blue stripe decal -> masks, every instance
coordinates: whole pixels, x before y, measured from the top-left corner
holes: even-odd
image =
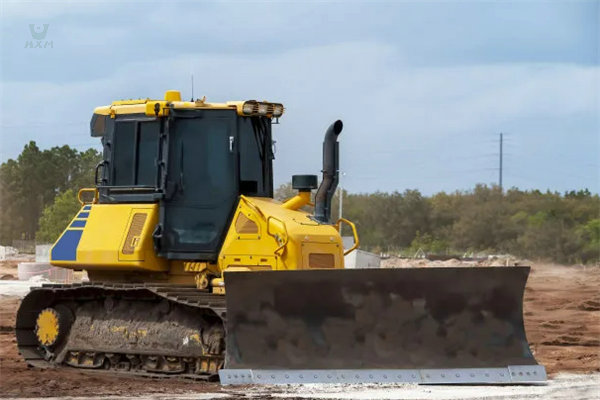
[[[84,220],[74,220],[70,226],[70,228],[81,228],[85,227],[86,223],[86,221]]]
[[[87,211],[91,210],[91,205],[87,205],[83,207],[83,210],[87,210]]]
[[[81,238],[83,230],[66,230],[57,242],[52,249],[51,254],[51,260],[64,261],[76,261],[76,256],[77,248]]]
[[[88,218],[89,214],[89,212],[80,212],[77,216],[76,218],[84,218],[82,219]]]

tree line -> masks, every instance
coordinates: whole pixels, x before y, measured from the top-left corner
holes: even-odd
[[[418,251],[442,255],[461,254],[466,252],[507,253],[534,259],[545,259],[565,263],[585,263],[600,262],[600,198],[586,189],[564,193],[533,190],[525,191],[514,188],[504,191],[496,186],[478,185],[471,190],[425,196],[417,190],[387,193],[381,192],[356,194],[344,192],[343,215],[357,224],[362,248],[370,251],[411,255]],[[34,141],[27,144],[16,160],[11,159],[0,165],[0,245],[10,245],[14,239],[34,240],[47,243],[55,240],[80,208],[76,195],[80,188],[93,186],[95,165],[101,160],[101,154],[92,148],[81,152],[66,145],[41,151]],[[296,194],[289,183],[275,190],[275,197],[281,201]],[[332,218],[338,219],[338,195],[333,199]]]
[[[357,225],[362,246],[371,250],[410,255],[419,250],[439,255],[460,254],[467,252],[481,252],[489,254],[511,254],[532,259],[550,260],[562,263],[587,263],[600,261],[600,198],[587,190],[573,191],[561,194],[556,192],[525,191],[514,188],[504,191],[496,186],[477,185],[473,190],[448,193],[442,192],[428,197],[423,195],[417,190],[407,190],[401,193],[345,194],[343,212],[345,217],[354,221]]]
[[[93,149],[79,151],[66,145],[41,151],[35,142],[31,140],[16,159],[10,159],[0,165],[0,245],[11,245],[14,240],[37,240],[43,242],[53,242],[73,217],[79,208],[77,193],[80,188],[93,186],[95,165],[101,160],[101,154]],[[56,215],[55,204],[58,199],[59,215]],[[42,222],[42,230],[38,231]],[[64,211],[65,201],[67,206]]]
[[[343,217],[351,220],[356,224],[362,249],[391,254],[410,256],[419,251],[439,255],[462,255],[466,253],[509,254],[532,259],[549,260],[562,263],[600,263],[600,197],[586,189],[563,193],[535,190],[525,191],[514,188],[503,191],[499,187],[480,184],[470,191],[441,192],[431,196],[424,196],[417,190],[407,190],[403,192],[355,194],[344,192],[343,207]],[[290,183],[276,189],[275,197],[281,200],[294,194]],[[333,198],[332,217],[335,221],[338,217],[338,194]]]

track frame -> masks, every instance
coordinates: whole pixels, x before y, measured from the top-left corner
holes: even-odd
[[[19,351],[29,365],[40,368],[62,367],[95,370],[140,376],[167,378],[178,378],[213,381],[218,379],[218,371],[224,364],[224,346],[220,355],[191,356],[187,354],[177,354],[142,352],[119,352],[108,349],[100,349],[96,351],[74,348],[50,348],[40,345],[35,335],[35,319],[40,310],[46,307],[73,302],[81,304],[87,301],[94,301],[117,298],[124,301],[131,300],[166,301],[191,312],[210,313],[211,318],[219,319],[224,329],[226,310],[224,297],[187,285],[84,282],[76,284],[45,284],[40,287],[31,288],[31,292],[25,297],[18,311],[15,331]]]

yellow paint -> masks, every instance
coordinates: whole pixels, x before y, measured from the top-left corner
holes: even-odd
[[[123,338],[125,339],[129,339],[133,336],[134,337],[146,337],[148,333],[148,330],[143,328],[139,328],[137,329],[133,332],[129,332],[128,328],[125,326],[111,326],[109,330],[113,333],[117,333],[122,334]]]
[[[341,224],[344,223],[350,226],[351,230],[352,230],[353,234],[354,243],[353,246],[344,252],[344,256],[350,253],[359,247],[360,242],[359,239],[355,224],[352,222],[344,218],[339,218],[336,224],[338,231],[342,230],[341,229]]]
[[[89,211],[80,210],[89,214],[84,228],[68,228],[64,231],[71,230],[83,230],[81,238],[77,247],[76,260],[72,261],[57,260],[51,257],[51,264],[66,268],[77,269],[113,271],[168,271],[169,267],[168,261],[155,255],[152,238],[152,233],[158,221],[158,204],[93,204]],[[133,246],[132,254],[124,254],[123,250],[134,214],[147,214],[140,236],[136,236],[129,245]],[[78,213],[74,220],[81,220]]]
[[[234,110],[239,116],[246,116],[243,112],[243,106],[246,101],[229,101],[225,103],[207,103],[205,98],[194,101],[182,101],[180,92],[172,90],[165,92],[165,99],[136,99],[113,101],[110,106],[102,106],[94,108],[94,114],[111,116],[113,118],[118,115],[137,113],[143,113],[149,116],[167,116],[169,107],[176,109],[204,109],[227,110]],[[263,101],[264,104],[280,106],[283,114],[284,107],[279,103],[275,103]],[[264,116],[272,117],[271,113]]]
[[[53,345],[56,341],[58,337],[59,331],[59,320],[58,315],[54,309],[50,308],[46,308],[39,313],[36,322],[36,335],[39,342],[43,345],[48,346]]]
[[[79,230],[83,232],[77,248],[76,260],[70,261],[51,259],[53,265],[74,269],[84,269],[96,274],[94,279],[105,280],[115,279],[123,280],[124,275],[111,275],[111,272],[143,271],[164,273],[153,278],[147,274],[148,280],[157,279],[174,283],[195,285],[204,289],[209,281],[214,293],[224,293],[221,279],[223,271],[290,270],[311,268],[309,261],[311,254],[333,255],[333,268],[343,268],[343,244],[338,230],[341,223],[349,224],[356,235],[355,226],[348,221],[342,220],[336,225],[320,224],[312,219],[311,214],[295,208],[308,203],[310,194],[306,192],[282,204],[270,198],[255,198],[240,196],[240,200],[233,216],[216,263],[210,263],[192,260],[167,260],[156,256],[151,235],[158,221],[158,204],[96,204],[86,205],[90,210],[80,210],[89,214],[84,228],[67,228],[67,230]],[[128,235],[135,215],[145,214],[141,232]],[[245,224],[250,221],[257,226],[243,234],[237,231],[235,222],[241,215]],[[129,249],[127,255],[123,252],[125,246]],[[78,213],[74,220],[81,220]],[[355,244],[359,243],[355,234]]]
[[[96,188],[83,188],[78,191],[78,195],[77,196],[78,200],[82,206],[88,204],[93,204],[98,203],[99,195],[98,189]],[[92,193],[93,195],[93,199],[91,203],[83,200],[82,195],[85,193]]]
[[[208,271],[202,271],[202,272],[195,274],[194,279],[196,286],[196,288],[203,290],[209,287],[209,278],[207,272]]]
[[[167,90],[165,93],[165,101],[172,102],[181,102],[181,94],[179,91],[173,90]]]
[[[110,329],[112,333],[123,333],[125,336],[127,333],[127,327],[123,326],[111,326]]]
[[[114,106],[127,105],[131,105],[144,104],[150,100],[151,99],[147,98],[145,99],[137,99],[121,100],[113,101],[111,104]]]
[[[297,195],[288,200],[282,204],[282,207],[288,209],[293,210],[297,210],[301,208],[306,205],[310,204],[311,196],[311,191],[300,191]]]
[[[202,341],[200,335],[198,333],[194,333],[194,334],[189,335],[189,339],[197,343],[198,344],[202,344]]]
[[[208,263],[204,262],[184,262],[183,264],[185,272],[200,272],[206,270],[208,266]]]
[[[212,289],[212,293],[215,294],[221,295],[225,295],[225,287],[223,286],[221,287],[213,287]]]
[[[335,261],[335,268],[343,268],[343,244],[337,228],[333,225],[320,224],[311,219],[309,214],[303,211],[283,207],[281,203],[269,198],[252,198],[241,196],[233,222],[240,212],[257,223],[260,232],[252,239],[244,238],[236,232],[234,224],[230,227],[219,256],[218,265],[220,271],[233,271],[242,268],[248,270],[264,269],[289,270],[308,268],[308,253],[330,253],[334,255]],[[306,201],[306,195],[301,202]],[[299,203],[294,202],[294,207]]]
[[[287,270],[310,268],[309,257],[316,254],[327,260],[333,257],[333,268],[343,268],[343,246],[339,231],[339,224],[346,223],[351,226],[355,237],[355,247],[359,245],[355,227],[350,221],[340,220],[337,225],[319,224],[300,208],[311,204],[311,191],[300,192],[294,197],[282,203],[269,198],[253,198],[241,196],[216,262],[208,263],[201,260],[167,260],[156,256],[151,235],[158,222],[159,204],[98,204],[98,190],[85,188],[82,193],[92,190],[94,195],[88,217],[83,228],[68,228],[64,231],[80,230],[82,234],[77,247],[75,260],[58,260],[51,257],[51,264],[67,268],[89,270],[97,280],[143,280],[197,285],[203,288],[209,281],[215,292],[224,292],[222,276],[224,271]],[[182,101],[180,92],[168,89],[162,99],[135,99],[115,101],[110,105],[95,108],[94,113],[114,118],[125,114],[142,114],[161,117],[167,116],[170,109],[201,110],[234,110],[239,116],[258,115],[269,117],[283,113],[283,104],[254,100],[211,103],[204,98],[193,101]],[[133,225],[142,227],[139,232],[129,229]],[[145,272],[143,277],[125,273]],[[145,216],[143,224],[138,217],[141,213]],[[319,262],[314,265],[327,265]],[[73,221],[81,220],[76,216]]]
[[[213,278],[210,283],[211,283],[212,293],[215,294],[225,295],[224,279],[222,278]]]

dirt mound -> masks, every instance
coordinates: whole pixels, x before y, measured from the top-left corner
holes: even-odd
[[[600,295],[598,291],[600,284],[600,268],[567,267],[551,265],[534,264],[525,294],[524,311],[527,335],[536,359],[545,366],[551,375],[561,372],[587,372],[600,371]],[[166,393],[175,394],[206,392],[219,392],[224,390],[216,383],[158,380],[87,373],[72,369],[59,370],[55,369],[40,370],[28,368],[17,353],[14,332],[15,313],[20,301],[17,297],[0,297],[0,368],[1,374],[0,397],[31,396],[97,396],[120,395],[134,396]],[[420,266],[427,266],[427,260],[423,260]],[[436,261],[436,266],[447,261]]]

